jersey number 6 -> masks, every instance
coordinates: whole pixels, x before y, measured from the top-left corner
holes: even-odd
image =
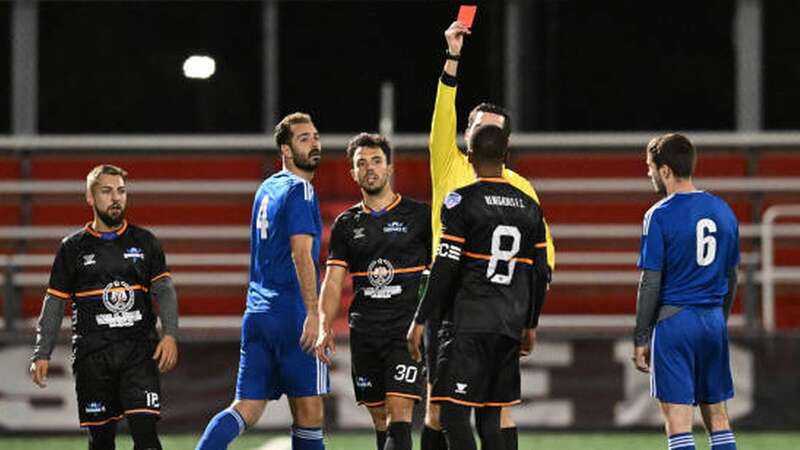
[[[717,230],[717,225],[713,220],[705,218],[698,221],[696,227],[696,238],[697,242],[696,251],[696,258],[698,266],[707,266],[713,263],[716,255],[716,238],[710,233],[715,233]]]
[[[513,259],[520,250],[521,236],[519,229],[515,226],[499,225],[495,229],[492,235],[491,252],[491,256],[487,268],[486,276],[493,283],[504,285],[509,285],[512,280],[516,261]],[[507,250],[501,249],[501,241],[504,236],[512,238],[511,249]],[[499,260],[507,262],[507,274],[502,274],[496,273]]]

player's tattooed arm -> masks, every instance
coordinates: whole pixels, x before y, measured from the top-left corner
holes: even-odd
[[[735,267],[730,268],[728,274],[728,291],[724,298],[723,303],[723,310],[726,322],[730,315],[732,308],[736,295],[738,280],[737,268]]]
[[[64,314],[64,304],[62,299],[50,295],[46,295],[43,301],[43,305],[41,313],[37,323],[36,334],[36,341],[31,359],[32,361],[30,369],[31,377],[33,382],[42,388],[46,386],[47,375],[50,357],[56,342]]]
[[[303,328],[300,343],[303,350],[308,352],[313,351],[317,339],[319,324],[317,286],[317,273],[312,254],[313,236],[304,234],[298,234],[290,237],[291,252],[299,284],[302,297],[306,307],[307,315]]]

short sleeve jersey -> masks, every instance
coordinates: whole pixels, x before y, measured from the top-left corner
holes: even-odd
[[[362,333],[375,335],[398,334],[404,335],[417,307],[419,286],[422,273],[430,264],[431,247],[430,220],[430,209],[428,205],[399,196],[389,207],[381,211],[372,211],[361,203],[342,213],[336,220],[332,228],[328,264],[347,268],[353,277],[354,299],[349,310],[349,327]]]
[[[638,266],[642,269],[662,272],[661,303],[678,306],[693,305],[721,305],[728,289],[728,271],[740,262],[738,222],[730,207],[721,199],[707,192],[697,191],[673,194],[660,201],[648,210],[644,217]]]
[[[47,293],[52,296],[72,301],[73,353],[77,359],[103,348],[113,342],[124,340],[150,340],[159,338],[155,329],[155,315],[150,293],[151,283],[170,275],[160,243],[149,231],[126,222],[118,231],[100,234],[89,226],[63,239],[53,263]]]
[[[291,253],[290,238],[295,235],[308,235],[313,238],[312,255],[316,266],[319,259],[320,240],[322,228],[318,199],[311,183],[288,171],[283,170],[266,179],[256,193],[252,211],[250,276],[247,299],[247,312],[270,312],[304,313],[305,309]]]
[[[456,332],[488,332],[502,334],[518,340],[533,308],[534,264],[547,264],[547,261],[534,261],[536,249],[546,248],[547,244],[542,211],[536,201],[502,178],[480,178],[477,182],[450,193],[445,199],[442,211],[442,233],[437,258],[449,258],[460,261],[461,275],[459,286],[451,303],[443,302],[442,319],[452,323]]]

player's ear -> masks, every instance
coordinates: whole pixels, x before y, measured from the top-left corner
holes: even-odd
[[[393,176],[393,166],[392,164],[388,164],[387,167],[387,177],[390,178]]]
[[[473,155],[474,155],[472,150],[467,150],[466,155],[469,163],[472,164],[474,159]]]
[[[665,164],[664,164],[657,169],[662,179],[666,180],[667,179],[673,176],[672,169],[671,171],[670,167]]]
[[[282,157],[291,159],[292,155],[290,147],[288,144],[281,144],[280,147],[280,153]]]
[[[85,198],[88,205],[92,207],[94,206],[94,200],[92,190],[87,190],[85,193]]]
[[[358,184],[357,171],[355,168],[351,168],[349,171],[351,178]]]

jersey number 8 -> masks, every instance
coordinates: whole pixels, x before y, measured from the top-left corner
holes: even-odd
[[[513,259],[520,250],[521,236],[519,229],[515,226],[499,225],[495,229],[492,235],[491,252],[491,256],[487,268],[486,276],[493,283],[504,285],[509,285],[513,277],[516,260]],[[511,249],[506,250],[501,249],[501,241],[504,236],[512,238]],[[504,274],[497,273],[497,266],[499,261],[506,261],[508,273]]]
[[[696,261],[699,266],[707,266],[713,263],[716,255],[716,238],[710,233],[715,233],[717,230],[717,225],[713,220],[705,218],[698,221],[696,227],[696,238],[697,242],[696,249]]]
[[[265,240],[268,236],[268,228],[269,224],[268,220],[267,211],[269,199],[267,196],[264,196],[261,201],[256,217],[256,227],[259,231],[259,236],[261,240]]]

